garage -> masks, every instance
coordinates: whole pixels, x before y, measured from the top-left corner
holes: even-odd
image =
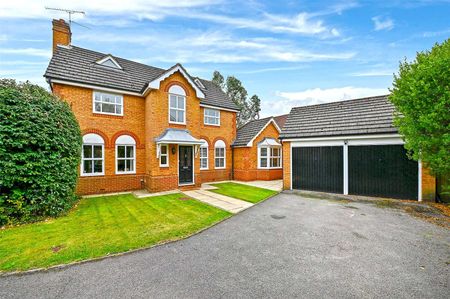
[[[435,180],[420,163],[408,159],[403,140],[393,122],[395,109],[386,96],[373,97],[307,106],[296,107],[292,109],[280,134],[280,138],[283,144],[283,151],[290,154],[289,169],[284,169],[284,186],[295,189],[344,194],[416,200],[433,200],[435,192]]]
[[[418,199],[418,162],[409,160],[403,145],[367,145],[365,146],[348,146],[348,193],[350,194],[405,199]]]
[[[293,165],[292,169],[293,173],[293,188],[298,189],[336,193],[343,193],[343,147],[339,146],[325,146],[321,147],[301,147],[293,148],[292,153],[293,161]]]

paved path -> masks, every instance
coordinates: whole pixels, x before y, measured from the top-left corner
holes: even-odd
[[[253,204],[245,201],[233,198],[212,192],[202,188],[201,190],[184,191],[184,193],[190,197],[195,198],[195,199],[233,213],[237,213],[254,205]]]
[[[283,186],[283,184],[282,180],[272,180],[270,181],[231,181],[237,183],[244,184],[261,188],[263,188],[275,191],[281,191]]]
[[[449,231],[410,216],[399,210],[377,208],[373,205],[358,203],[345,204],[316,199],[303,198],[295,195],[282,193],[238,214],[231,218],[191,238],[122,256],[66,268],[62,270],[0,278],[0,298],[268,298],[449,298],[450,238]]]

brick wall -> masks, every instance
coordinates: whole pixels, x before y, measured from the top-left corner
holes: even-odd
[[[424,166],[422,164],[422,200],[425,201],[429,201],[433,202],[435,201],[436,193],[436,178],[430,174],[430,170]]]
[[[290,163],[291,159],[290,152],[290,142],[283,142],[283,189],[288,191],[291,187],[290,175]]]
[[[273,138],[278,139],[279,133],[273,123],[271,123],[254,139],[252,147],[238,147],[234,148],[234,179],[243,181],[260,180],[273,180],[282,178],[282,169],[258,169],[258,149],[257,144],[265,138]]]
[[[205,139],[208,143],[208,170],[200,170],[200,163],[199,154],[195,155],[194,162],[195,183],[198,188],[202,182],[222,180],[229,180],[231,173],[231,144],[235,137],[236,131],[236,113],[220,110],[221,126],[216,126],[204,125],[203,116],[204,110],[200,105],[200,101],[195,95],[195,91],[180,72],[176,72],[161,82],[159,90],[152,90],[147,96],[145,111],[146,122],[145,131],[145,135],[149,137],[146,144],[147,159],[146,162],[147,173],[151,180],[161,177],[173,177],[164,186],[169,189],[173,189],[178,188],[178,179],[172,179],[178,176],[178,147],[175,145],[171,145],[169,151],[169,167],[159,167],[159,160],[156,156],[156,145],[153,139],[161,134],[168,128],[186,129],[190,131],[191,135],[198,139]],[[174,83],[180,86],[186,91],[186,125],[173,124],[169,123],[168,114],[168,99],[169,95],[167,91]],[[223,140],[226,145],[226,169],[214,169],[214,143],[218,140]],[[175,148],[175,153],[172,153],[172,148]],[[152,191],[156,188],[150,188]]]
[[[105,166],[105,176],[80,177],[77,187],[77,194],[90,194],[126,191],[146,188],[152,192],[178,189],[178,145],[169,145],[169,167],[159,167],[159,160],[156,156],[156,146],[154,139],[170,127],[189,130],[195,138],[207,140],[209,145],[209,170],[200,170],[200,161],[198,153],[194,158],[195,186],[199,187],[202,182],[224,180],[229,180],[231,176],[231,150],[230,145],[236,136],[236,112],[221,111],[221,126],[215,126],[203,125],[203,111],[193,89],[180,73],[175,73],[161,83],[160,89],[151,91],[146,97],[123,95],[124,111],[123,116],[115,116],[93,113],[93,90],[85,88],[59,84],[53,84],[53,92],[68,102],[76,116],[83,134],[94,133],[101,135],[105,142],[104,162]],[[115,142],[118,137],[124,134],[132,136],[136,141],[136,174],[115,174],[116,163],[115,152]],[[168,87],[175,83],[183,87],[186,91],[186,125],[168,124]],[[220,139],[226,143],[226,169],[214,169],[214,142]],[[173,148],[176,153],[171,153]]]

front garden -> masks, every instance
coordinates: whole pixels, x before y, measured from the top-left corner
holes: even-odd
[[[186,197],[182,194],[175,194],[137,199],[132,194],[121,195],[83,199],[65,216],[36,223],[4,228],[0,232],[0,271],[26,270],[36,268],[41,268],[105,256],[182,238],[190,235],[232,215],[227,212]]]

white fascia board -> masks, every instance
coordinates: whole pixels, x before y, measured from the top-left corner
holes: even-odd
[[[226,108],[224,108],[216,106],[208,105],[204,104],[200,104],[200,107],[208,108],[213,109],[227,111],[231,112],[235,112],[236,113],[240,111],[232,109]]]
[[[272,117],[257,134],[248,142],[247,147],[251,147],[253,146],[253,142],[266,128],[270,123],[273,123],[280,134],[281,131],[277,124],[276,123]]]
[[[163,80],[167,78],[173,74],[178,71],[181,73],[194,89],[196,93],[197,98],[205,99],[205,95],[197,85],[192,81],[190,77],[184,70],[180,65],[176,65],[176,66],[170,69],[157,78],[150,82],[149,82],[148,86],[144,92],[144,95],[148,90],[149,89],[158,89],[160,88],[160,84]]]
[[[285,142],[305,141],[332,140],[340,140],[347,139],[345,140],[358,139],[363,139],[384,138],[401,138],[400,134],[394,133],[396,134],[384,134],[352,135],[335,136],[321,137],[316,137],[294,138],[283,138],[282,141]]]
[[[136,96],[143,97],[143,95],[139,93],[135,93],[133,92],[121,90],[119,89],[107,88],[94,85],[79,83],[68,81],[56,79],[50,79],[50,83],[55,83],[68,85],[73,86],[86,88],[93,89],[100,91],[103,91],[115,93],[124,94]]]
[[[285,141],[290,141],[293,147],[321,146],[342,146],[346,143],[348,146],[367,145],[404,145],[404,142],[399,134],[395,134],[375,135],[353,136],[340,136],[324,138],[309,138],[290,140],[282,140]]]

